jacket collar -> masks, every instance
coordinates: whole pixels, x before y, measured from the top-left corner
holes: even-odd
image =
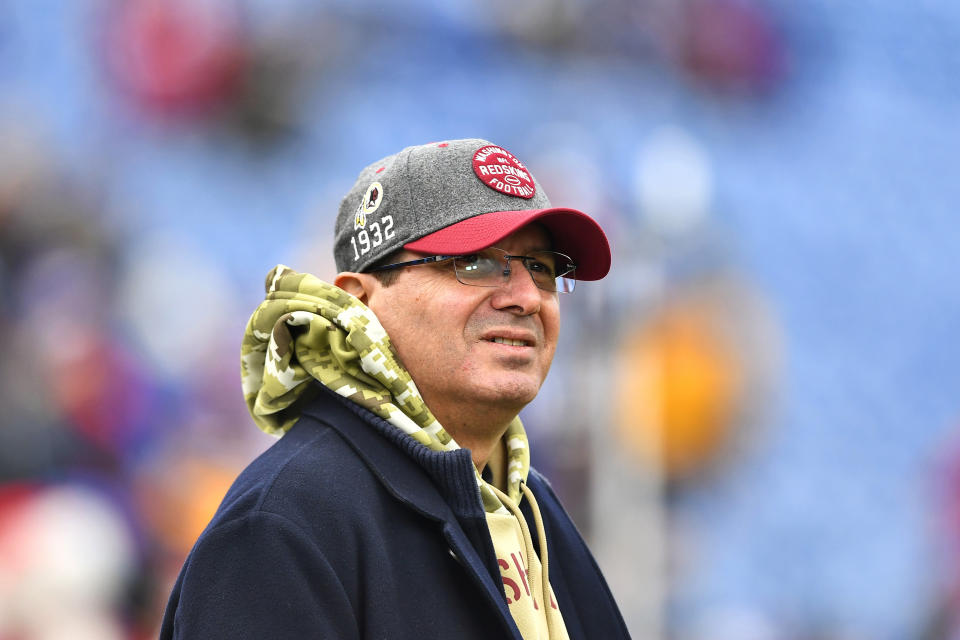
[[[391,494],[417,511],[436,520],[485,517],[470,452],[465,449],[443,452],[433,451],[419,443],[396,427],[366,409],[318,384],[321,393],[302,412],[334,429],[349,443]],[[404,455],[397,456],[398,448]]]
[[[516,640],[521,640],[506,604],[495,555],[487,526],[470,451],[465,449],[443,452],[432,451],[373,413],[318,384],[320,391],[314,400],[304,407],[302,414],[332,428],[342,436],[388,491],[398,500],[422,515],[442,523],[442,534],[457,561],[479,580],[486,598],[498,611]]]

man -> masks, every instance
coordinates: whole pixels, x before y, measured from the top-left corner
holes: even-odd
[[[559,330],[558,295],[571,291],[576,280],[598,280],[610,269],[609,245],[599,225],[580,212],[552,207],[538,182],[511,153],[485,140],[467,139],[411,147],[365,168],[341,204],[335,234],[336,286],[278,265],[267,277],[267,297],[251,318],[242,348],[244,393],[253,418],[262,429],[283,437],[241,474],[188,557],[170,597],[161,638],[626,638],[629,634],[600,571],[546,480],[529,466],[528,444],[517,413],[537,395],[552,361]]]

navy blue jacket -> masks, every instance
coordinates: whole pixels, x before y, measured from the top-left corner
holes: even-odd
[[[372,413],[323,389],[292,429],[241,473],[185,562],[168,602],[160,639],[326,638],[459,639],[521,638],[508,609],[469,451],[433,452]],[[621,615],[592,556],[546,480],[533,469],[527,481],[541,508],[550,559],[550,580],[571,639],[592,638],[607,640],[629,637]],[[525,517],[532,522],[529,507],[524,500]]]

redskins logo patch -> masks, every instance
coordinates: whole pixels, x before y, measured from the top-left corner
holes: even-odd
[[[368,188],[365,194],[361,207],[364,213],[371,213],[379,207],[383,197],[383,186],[378,182],[373,182]]]
[[[499,146],[488,145],[476,150],[473,159],[473,169],[478,178],[489,187],[504,194],[529,199],[534,197],[536,190],[535,184],[532,177],[525,167],[513,154]]]
[[[355,229],[359,229],[364,227],[366,223],[366,214],[371,213],[378,208],[383,198],[383,186],[378,182],[373,182],[367,189],[356,211],[355,218]]]

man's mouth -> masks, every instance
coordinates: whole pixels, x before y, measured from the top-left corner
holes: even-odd
[[[487,340],[495,343],[502,344],[512,346],[531,346],[529,342],[523,340],[519,340],[501,337],[494,337]]]

